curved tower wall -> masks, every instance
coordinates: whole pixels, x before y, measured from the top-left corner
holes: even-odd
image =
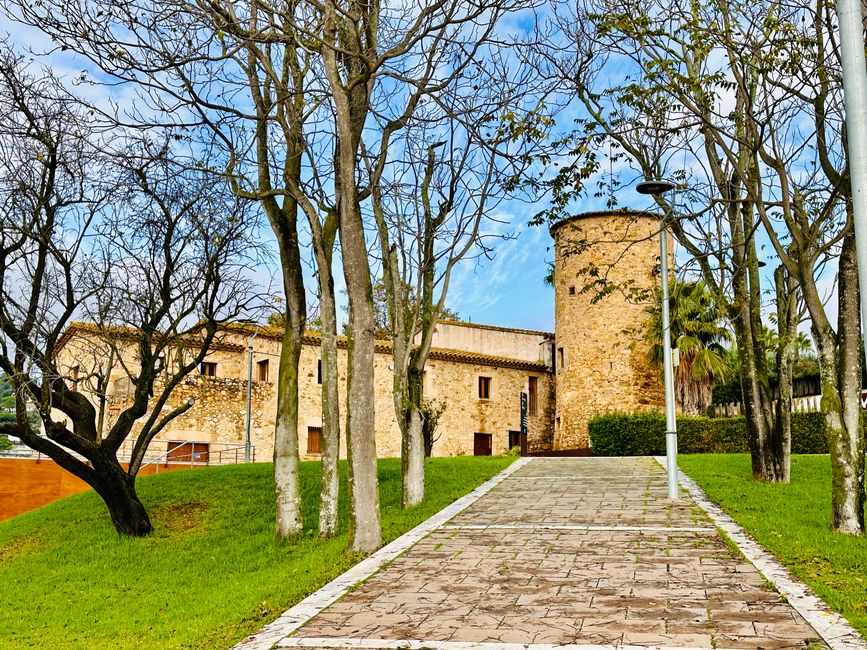
[[[554,432],[554,449],[586,448],[589,444],[588,423],[593,416],[614,411],[661,410],[665,404],[661,369],[654,369],[647,360],[648,345],[637,332],[647,319],[646,306],[660,280],[655,270],[659,254],[659,215],[643,212],[594,212],[575,216],[555,224],[551,230],[555,245],[554,286],[555,290],[555,375],[556,406]],[[585,292],[581,291],[596,279],[589,272],[592,268],[616,288],[593,303],[599,291],[592,287]],[[648,293],[643,299],[635,299],[635,291]]]

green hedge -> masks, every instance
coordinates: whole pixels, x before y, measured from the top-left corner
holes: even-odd
[[[589,422],[589,436],[593,454],[597,456],[630,456],[661,455],[665,454],[665,416],[658,412],[643,413],[614,413],[596,417]],[[744,453],[749,451],[747,442],[745,421],[743,417],[716,418],[682,416],[677,419],[679,453]],[[827,442],[824,431],[824,421],[821,413],[794,413],[792,424],[792,453],[804,454],[813,453],[827,453]]]

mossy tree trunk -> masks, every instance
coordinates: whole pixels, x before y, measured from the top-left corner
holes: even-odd
[[[276,533],[278,538],[283,539],[300,534],[303,529],[301,514],[301,494],[299,470],[298,413],[299,409],[298,370],[306,312],[306,303],[295,222],[283,222],[278,240],[281,252],[286,308],[283,339],[279,364],[277,388],[277,408],[275,426],[274,459],[276,512]]]
[[[844,240],[839,262],[838,281],[839,290],[838,325],[836,334],[825,315],[820,296],[813,283],[805,292],[805,299],[810,310],[819,360],[822,393],[821,404],[830,454],[832,489],[832,528],[839,532],[858,535],[864,533],[864,450],[863,435],[860,424],[860,398],[861,368],[859,295],[854,236],[851,231]]]
[[[313,246],[317,264],[320,316],[322,327],[321,351],[322,407],[322,443],[321,458],[322,486],[320,502],[319,533],[321,537],[331,537],[337,533],[338,519],[340,426],[339,386],[337,348],[337,325],[333,267],[333,255],[337,231],[337,213],[329,210],[322,224],[311,209],[308,214],[313,234]]]
[[[744,261],[732,275],[733,294],[729,310],[740,356],[739,368],[745,419],[751,456],[752,472],[755,479],[770,482],[780,482],[785,480],[782,464],[784,456],[783,445],[789,434],[775,428],[773,403],[765,357],[764,336],[761,315],[761,293],[755,239],[751,234],[755,228],[751,205],[734,202],[729,209],[729,221],[732,227],[732,241],[735,256]]]
[[[350,550],[370,553],[381,545],[381,535],[375,431],[374,367],[375,313],[370,265],[361,209],[356,167],[361,147],[361,138],[369,113],[374,71],[367,66],[367,57],[376,53],[378,34],[379,5],[358,6],[351,17],[331,2],[323,5],[323,44],[321,53],[325,75],[334,101],[336,140],[334,159],[336,199],[343,268],[349,303],[346,437],[349,466],[348,475],[350,510]]]
[[[797,284],[782,265],[775,270],[775,282],[777,311],[778,345],[776,355],[776,361],[778,380],[778,396],[776,407],[774,427],[777,444],[775,448],[776,454],[774,459],[781,482],[788,483],[790,479],[791,467],[791,432],[793,397],[793,375],[797,330],[800,320],[798,310],[798,295]]]

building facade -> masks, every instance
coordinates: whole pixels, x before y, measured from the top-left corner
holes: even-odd
[[[661,409],[664,400],[660,372],[647,362],[647,344],[640,332],[657,280],[659,218],[651,213],[607,212],[574,216],[551,227],[554,243],[555,333],[447,321],[438,323],[424,377],[424,399],[443,405],[431,453],[436,456],[500,454],[518,445],[527,453],[588,448],[587,423],[591,417],[605,412]],[[226,329],[212,345],[197,374],[189,376],[173,392],[165,412],[192,399],[194,406],[171,422],[153,441],[151,454],[170,456],[173,450],[184,449],[203,461],[222,462],[224,453],[238,454],[247,428],[248,373],[252,369],[250,392],[250,429],[256,460],[272,459],[277,395],[276,381],[283,330],[239,324]],[[119,349],[120,360],[113,357],[94,325],[76,324],[68,329],[58,353],[58,367],[104,411],[104,430],[130,401],[131,386],[123,367],[135,367],[134,343]],[[299,446],[303,459],[317,459],[322,445],[320,335],[310,331],[304,336],[299,369]],[[377,341],[375,352],[376,441],[378,456],[399,456],[401,447],[392,394],[392,359],[390,342]],[[338,373],[343,419],[345,412],[347,353],[345,340],[338,341]],[[108,368],[105,398],[100,400],[94,387],[79,378],[92,375],[92,368]],[[526,414],[526,435],[522,438],[522,412]],[[341,441],[341,456],[345,456],[345,440]]]

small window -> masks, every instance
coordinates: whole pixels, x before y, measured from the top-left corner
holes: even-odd
[[[257,363],[257,380],[261,382],[267,382],[269,379],[269,360],[263,360],[258,362]]]
[[[491,391],[491,377],[479,377],[478,392],[479,399],[483,399],[486,400],[490,399]]]
[[[78,388],[80,368],[77,364],[71,370],[71,376],[72,390],[77,392]]]
[[[322,383],[322,360],[318,358],[317,365],[317,384],[321,385]]]
[[[528,416],[538,416],[538,377],[532,376],[528,378]]]
[[[563,347],[559,347],[557,350],[557,371],[559,372],[563,370],[565,366],[565,353]]]
[[[575,287],[574,286],[570,286],[569,289],[569,295],[575,295],[576,291]]]
[[[308,427],[307,450],[307,454],[321,454],[321,449],[322,431],[321,427]]]
[[[216,375],[217,364],[214,362],[202,362],[200,368],[200,375],[210,377],[215,377]]]

